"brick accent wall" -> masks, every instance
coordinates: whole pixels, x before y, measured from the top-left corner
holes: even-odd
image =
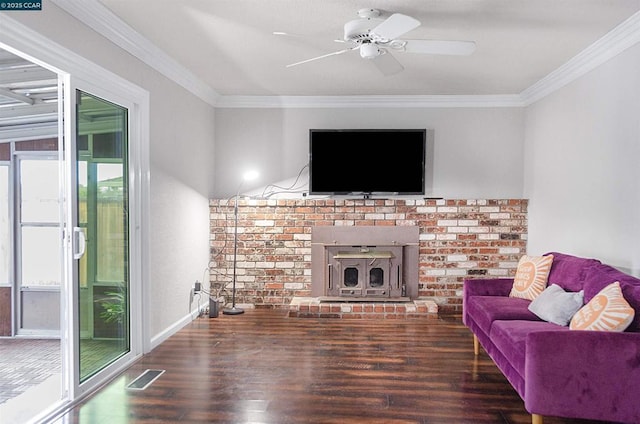
[[[415,200],[377,199],[363,200],[324,199],[274,200],[239,200],[238,205],[238,242],[236,276],[236,304],[252,304],[256,307],[287,308],[294,297],[311,296],[311,234],[313,226],[417,225],[420,229],[419,296],[435,300],[441,313],[460,313],[462,306],[462,283],[465,278],[494,277],[513,277],[520,256],[526,253],[528,200],[522,199],[467,199]],[[210,280],[213,293],[224,286],[223,295],[230,301],[233,270],[234,220],[233,200],[211,199],[210,204]]]

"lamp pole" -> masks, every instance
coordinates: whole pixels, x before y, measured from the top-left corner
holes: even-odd
[[[222,312],[227,315],[238,315],[244,313],[243,309],[236,307],[236,286],[237,264],[237,253],[238,237],[237,233],[238,229],[238,202],[240,194],[240,189],[245,181],[253,179],[257,177],[257,174],[254,170],[249,172],[245,173],[238,187],[234,204],[234,242],[233,265],[232,295],[232,304],[231,308],[225,308]]]
[[[238,187],[238,188],[234,203],[234,241],[233,264],[232,296],[232,304],[231,308],[226,308],[223,310],[223,314],[230,315],[238,315],[244,313],[243,309],[236,307],[236,286],[237,264],[237,252],[238,238],[237,234],[238,226],[238,203],[240,192],[240,188],[244,179],[243,180]]]

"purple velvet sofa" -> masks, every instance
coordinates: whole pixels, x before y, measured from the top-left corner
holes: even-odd
[[[532,423],[542,423],[543,415],[627,423],[640,423],[640,280],[593,259],[581,258],[551,251],[554,257],[548,280],[549,285],[554,283],[571,292],[583,291],[585,304],[603,288],[616,280],[620,282],[624,298],[635,310],[634,320],[624,332],[579,331],[541,320],[528,310],[529,300],[508,297],[514,279],[506,278],[465,280],[463,295],[463,322],[474,333],[474,347],[477,355],[479,342],[524,401],[525,409],[532,414]]]

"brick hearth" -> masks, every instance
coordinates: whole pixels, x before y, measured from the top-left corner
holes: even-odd
[[[289,317],[308,318],[338,318],[361,319],[395,319],[418,318],[436,319],[438,315],[438,306],[434,301],[426,299],[419,299],[407,302],[330,302],[323,301],[319,298],[309,297],[294,297],[289,306]]]

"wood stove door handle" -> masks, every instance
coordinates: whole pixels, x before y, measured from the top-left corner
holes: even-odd
[[[332,265],[330,264],[328,264],[328,285],[329,289],[332,289]]]

